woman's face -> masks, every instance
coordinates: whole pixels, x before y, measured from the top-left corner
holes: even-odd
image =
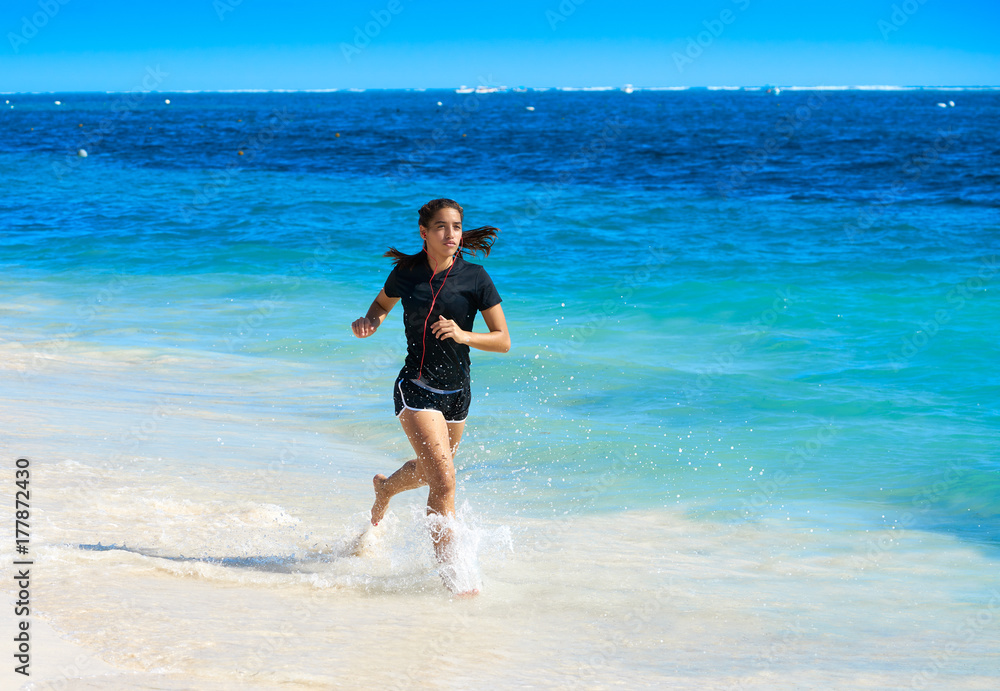
[[[437,211],[427,227],[420,226],[421,235],[427,243],[428,251],[438,256],[452,256],[458,250],[462,235],[462,218],[458,210],[450,208],[444,208]]]

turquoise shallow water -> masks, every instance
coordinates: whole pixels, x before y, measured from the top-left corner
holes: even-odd
[[[470,470],[501,482],[523,466],[524,502],[550,493],[548,477],[559,477],[558,501],[574,501],[579,489],[612,466],[616,478],[588,508],[682,506],[740,516],[748,496],[755,496],[753,513],[779,511],[790,501],[857,502],[902,511],[927,487],[949,483],[920,513],[920,522],[990,543],[997,537],[997,379],[990,366],[995,360],[996,256],[966,240],[953,248],[954,229],[931,242],[932,228],[916,226],[891,242],[809,244],[802,237],[797,203],[770,204],[767,216],[708,202],[674,204],[652,213],[629,204],[617,207],[616,227],[601,228],[602,219],[581,215],[590,233],[564,235],[555,251],[504,251],[535,243],[531,230],[507,231],[487,264],[503,292],[517,347],[508,358],[480,354],[474,367],[480,431],[493,456],[472,460]],[[385,243],[385,233],[318,231],[276,242],[258,233],[177,231],[143,237],[107,234],[13,245],[9,257],[29,254],[6,280],[11,327],[25,334],[28,349],[60,332],[71,336],[58,347],[125,348],[252,356],[261,377],[277,377],[270,364],[296,363],[316,378],[355,387],[323,398],[288,396],[270,407],[320,423],[364,427],[364,420],[386,417],[389,385],[398,367],[402,336],[387,328],[376,341],[353,342],[345,328],[380,286],[387,268],[372,258]],[[687,218],[703,222],[714,216],[722,241],[681,231]],[[341,212],[379,219],[379,206],[327,211],[331,224]],[[326,237],[335,247],[314,267],[312,253]],[[760,490],[776,473],[788,474],[779,488]],[[379,224],[393,225],[391,210]],[[962,471],[944,478],[951,465]]]

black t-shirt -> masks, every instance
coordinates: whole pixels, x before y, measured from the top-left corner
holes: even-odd
[[[447,269],[433,275],[426,259],[410,269],[393,268],[384,285],[386,296],[401,299],[404,310],[404,324],[407,343],[407,355],[401,376],[412,379],[418,378],[428,386],[443,390],[463,389],[470,381],[470,369],[469,346],[447,339],[439,340],[431,330],[431,326],[441,315],[456,322],[462,330],[471,331],[477,313],[499,304],[501,300],[492,281],[483,267],[456,257],[449,273]],[[428,313],[432,300],[432,292],[438,295],[428,319]]]

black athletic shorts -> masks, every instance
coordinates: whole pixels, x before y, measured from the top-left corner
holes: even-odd
[[[471,392],[468,383],[463,390],[445,391],[430,388],[422,384],[418,384],[409,378],[399,377],[394,384],[394,396],[395,414],[397,418],[404,408],[412,410],[436,410],[442,413],[448,423],[464,421],[468,415],[471,399]]]

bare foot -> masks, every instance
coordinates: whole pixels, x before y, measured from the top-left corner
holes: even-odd
[[[375,499],[371,512],[371,522],[373,526],[377,526],[382,519],[387,508],[390,497],[385,494],[383,487],[388,478],[384,475],[380,474],[376,474],[373,479]]]
[[[444,563],[439,566],[439,575],[447,589],[452,593],[455,598],[464,599],[474,597],[480,593],[479,589],[475,584],[470,582],[469,574],[461,575],[459,570],[454,564]]]

